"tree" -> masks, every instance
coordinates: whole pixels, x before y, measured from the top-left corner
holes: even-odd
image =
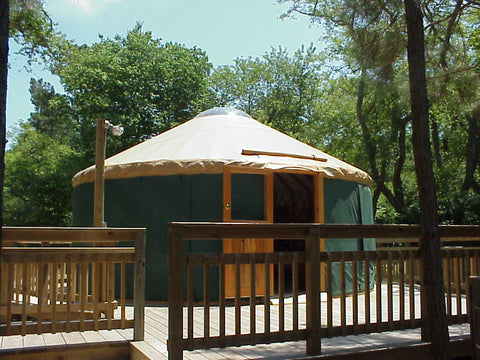
[[[405,95],[405,39],[403,35],[403,23],[401,19],[401,1],[366,2],[348,1],[321,1],[297,0],[292,2],[290,13],[295,12],[310,16],[313,21],[319,21],[329,30],[326,40],[330,45],[329,52],[337,55],[337,61],[344,65],[341,74],[356,80],[356,102],[348,104],[355,109],[354,115],[357,121],[355,127],[360,126],[362,149],[367,158],[366,164],[374,182],[373,200],[375,210],[381,194],[401,217],[403,222],[409,218],[407,211],[406,190],[402,175],[408,160],[407,145],[409,117],[407,102],[402,99]]]
[[[69,146],[57,141],[48,135],[35,130],[30,126],[25,124],[12,147],[6,154],[5,193],[5,224],[19,226],[63,226],[71,223],[72,208],[71,201],[73,194],[71,183],[71,179],[78,165],[78,154]]]
[[[73,150],[79,139],[71,135],[76,135],[76,124],[74,116],[65,96],[56,93],[52,85],[41,80],[32,79],[30,85],[31,99],[35,109],[28,121],[20,125],[20,129],[6,155],[5,185],[6,189],[4,207],[6,224],[18,226],[61,226],[70,225],[72,220],[72,207],[71,203],[72,195],[71,179],[77,170],[80,159],[80,152]]]
[[[107,143],[110,154],[135,144],[192,117],[205,108],[210,100],[206,80],[211,68],[205,53],[197,48],[189,49],[177,44],[165,43],[153,38],[138,25],[124,37],[118,36],[112,39],[101,38],[97,44],[79,46],[64,42],[57,50],[52,67],[64,86],[65,94],[58,94],[52,85],[41,80],[31,80],[30,91],[35,110],[17,135],[15,144],[7,154],[8,165],[7,172],[9,195],[5,205],[6,219],[10,225],[69,225],[71,221],[71,179],[75,173],[94,162],[95,126],[97,118],[105,118],[125,126],[125,133],[121,138],[111,137]],[[32,172],[25,171],[29,167],[33,168]],[[30,210],[25,213],[26,205]]]
[[[322,62],[314,47],[298,49],[291,58],[285,48],[273,49],[258,58],[238,58],[234,61],[234,65],[216,68],[210,80],[212,90],[216,98],[216,105],[236,107],[246,112],[258,120],[299,138],[307,137],[309,127],[315,115],[313,103],[318,99],[318,95],[321,89],[323,76],[321,69]]]
[[[123,37],[118,35],[111,39],[100,36],[100,41],[89,46],[68,45],[55,60],[52,70],[58,75],[67,95],[67,99],[76,118],[79,143],[77,148],[86,150],[84,165],[92,162],[96,118],[105,118],[125,126],[125,132],[122,137],[109,139],[107,146],[107,153],[117,152],[159,133],[192,117],[205,108],[206,104],[209,100],[206,81],[212,67],[203,51],[196,48],[189,49],[175,43],[165,43],[153,38],[150,32],[142,30],[142,25],[138,25]]]
[[[395,86],[393,74],[400,74],[394,69],[404,62],[404,45],[407,40],[412,132],[412,138],[420,204],[420,220],[422,231],[422,239],[420,246],[423,264],[423,283],[426,289],[427,307],[428,336],[432,342],[432,351],[436,359],[449,358],[449,342],[445,311],[442,266],[440,255],[440,242],[438,230],[438,208],[430,145],[429,111],[425,71],[425,59],[423,17],[420,3],[414,0],[404,0],[404,7],[408,39],[404,39],[401,31],[403,27],[401,5],[400,1],[377,2],[345,1],[297,0],[293,2],[292,10],[320,19],[339,35],[335,45],[339,48],[345,62],[358,73],[359,83],[357,97],[357,117],[361,126],[366,150],[369,155],[370,166],[377,189],[386,197],[393,206],[403,201],[402,197],[390,197],[391,190],[383,186],[385,176],[376,167],[376,149],[372,140],[371,125],[367,123],[376,112],[365,114],[364,105],[366,80],[373,81],[379,87],[385,89],[389,102],[388,111],[391,115],[391,127],[396,134],[398,155],[395,163],[392,181],[393,195],[401,194],[402,187],[400,174],[405,160],[405,150],[406,126],[409,121],[407,117],[402,116],[398,101],[401,87]],[[441,45],[439,58],[446,70],[446,55],[449,51],[450,40],[455,22],[449,22]],[[434,120],[432,124],[432,135],[438,165],[442,166],[440,153],[438,128]],[[432,2],[425,7],[436,10],[435,17],[443,10],[449,9],[449,2],[441,2],[432,6]],[[459,0],[450,16],[457,19]],[[373,106],[378,109],[381,98],[377,98]],[[432,36],[433,50],[439,43]]]
[[[74,145],[79,140],[75,136],[78,123],[76,119],[75,114],[70,104],[67,96],[56,93],[55,89],[51,84],[40,79],[39,80],[31,79],[30,84],[30,89],[31,101],[34,106],[35,110],[27,121],[33,128],[40,133],[47,135],[55,141],[66,144]]]
[[[67,41],[64,35],[59,32],[55,29],[55,25],[47,12],[43,8],[44,0],[9,0],[10,6],[10,19],[9,24],[10,32],[10,36],[20,47],[19,53],[25,56],[29,65],[36,61],[48,64],[58,53],[59,48],[66,45]]]
[[[427,87],[425,71],[425,59],[424,40],[423,17],[419,2],[415,0],[404,0],[408,39],[407,47],[408,53],[410,96],[412,115],[412,138],[416,173],[420,199],[420,213],[421,237],[419,246],[422,262],[422,286],[425,291],[427,324],[428,333],[425,337],[432,342],[432,354],[435,359],[450,359],[448,326],[446,319],[445,296],[442,265],[440,250],[440,238],[438,224],[438,211],[435,178],[434,180],[429,133],[429,117]]]
[[[475,193],[480,195],[480,184],[475,178],[476,173],[478,178],[478,172],[480,168],[480,150],[479,146],[480,140],[480,102],[478,102],[477,92],[470,92],[475,98],[476,103],[466,115],[468,123],[468,137],[466,149],[466,165],[465,174],[462,186],[462,190],[467,190],[472,189]],[[476,70],[477,76],[470,78],[470,85],[474,79],[478,79],[478,67],[477,66],[480,60],[480,26],[478,26],[480,15],[478,11],[470,15],[471,21],[472,22],[471,31],[468,39],[474,50],[474,65]]]
[[[417,222],[419,216],[415,180],[411,174],[414,167],[410,143],[411,133],[410,111],[408,107],[408,80],[405,48],[406,44],[403,2],[399,0],[372,2],[336,0],[279,0],[291,3],[289,14],[298,13],[310,16],[313,21],[320,22],[329,30],[325,40],[329,47],[329,57],[335,56],[333,64],[338,70],[336,77],[344,77],[356,82],[357,101],[344,104],[345,113],[350,113],[353,106],[357,122],[350,129],[356,133],[355,126],[360,126],[362,150],[368,157],[366,168],[374,180],[373,194],[375,210],[380,206],[376,219],[405,222]],[[478,98],[479,78],[476,74],[472,48],[475,30],[475,3],[467,0],[438,0],[421,3],[426,22],[427,78],[431,95],[429,99],[430,127],[435,164],[435,175],[439,186],[441,221],[445,223],[461,223],[475,221],[480,215],[465,211],[467,205],[475,203],[475,199],[460,188],[466,189],[475,184],[473,175],[477,169],[474,153],[470,152],[466,155],[466,145],[470,136],[471,142],[476,141],[475,123],[469,128],[467,118],[475,119]],[[396,211],[395,215],[382,204],[388,204]],[[465,171],[465,179],[458,175]]]

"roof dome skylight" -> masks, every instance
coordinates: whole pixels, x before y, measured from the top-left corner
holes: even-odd
[[[216,107],[209,109],[202,112],[198,114],[195,118],[206,117],[204,116],[221,115],[233,115],[251,118],[251,116],[240,110],[234,108],[228,107]]]

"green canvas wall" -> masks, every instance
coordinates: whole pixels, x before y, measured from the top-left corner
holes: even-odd
[[[222,221],[222,174],[199,174],[133,178],[106,180],[105,185],[105,221],[109,227],[147,227],[145,295],[147,300],[167,301],[167,223],[174,221]],[[347,223],[351,224],[372,223],[373,217],[370,192],[368,187],[356,183],[335,179],[324,179],[325,223]],[[232,206],[236,205],[233,199],[238,198],[237,204],[242,204],[235,215],[239,218],[253,219],[262,218],[263,208],[263,182],[259,180],[258,175],[243,176],[235,173],[232,177]],[[74,225],[79,226],[91,226],[93,209],[93,183],[78,185],[74,191]],[[374,250],[376,242],[372,239],[326,239],[326,251],[353,250]],[[198,240],[185,242],[185,252],[222,252],[222,240]],[[209,293],[212,300],[218,297],[218,272],[212,268],[210,274]],[[203,293],[200,269],[194,269],[194,297],[199,300]],[[338,274],[334,278],[334,288],[338,293]],[[249,215],[245,215],[250,207],[253,212]],[[250,198],[240,194],[253,194]],[[128,288],[132,280],[130,275]]]
[[[324,183],[325,223],[348,224],[373,224],[373,212],[370,191],[368,187],[357,183],[336,179],[324,179]],[[325,239],[325,251],[364,251],[375,250],[375,239]],[[339,273],[339,264],[335,262],[332,266],[332,286],[334,295],[340,294]],[[351,263],[347,263],[345,279],[346,283],[346,293],[352,293],[352,284]],[[360,292],[365,288],[363,282],[363,264],[359,264],[358,270],[359,288]],[[370,269],[370,286],[373,286],[373,265],[369,263]]]
[[[199,174],[187,176],[179,175],[156,177],[145,177],[109,180],[105,181],[105,220],[108,226],[115,227],[146,227],[146,275],[145,280],[146,300],[167,301],[167,255],[168,251],[167,236],[167,223],[174,221],[222,221],[222,175]],[[92,225],[93,193],[93,183],[87,183],[76,187],[74,193],[74,225],[79,226],[88,226]],[[221,240],[203,240],[201,241],[187,241],[185,245],[185,252],[221,252],[222,248]],[[202,293],[200,271],[194,271],[195,294],[197,298]],[[210,293],[215,294],[217,286],[210,286]],[[211,273],[212,285],[215,278],[215,274]]]

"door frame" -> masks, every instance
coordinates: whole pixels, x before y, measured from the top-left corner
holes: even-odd
[[[314,204],[314,223],[324,224],[325,220],[324,195],[324,175],[318,172],[295,170],[282,170],[260,169],[235,166],[225,165],[223,169],[222,190],[223,194],[222,199],[222,216],[223,222],[261,223],[273,223],[274,217],[274,206],[273,202],[274,198],[273,176],[274,172],[283,173],[288,173],[307,174],[313,176]],[[231,220],[231,177],[232,173],[255,174],[264,174],[264,220]],[[325,266],[321,263],[320,276],[320,290],[325,291]],[[232,240],[230,239],[222,239],[222,252],[229,248]],[[270,291],[273,292],[274,287],[273,264],[270,268]],[[319,239],[320,251],[325,251],[325,238]],[[268,243],[267,247],[273,252],[273,239],[265,239]],[[227,281],[227,275],[224,280]]]
[[[234,166],[224,166],[222,187],[223,191],[222,216],[224,222],[249,223],[273,223],[273,171],[266,169],[256,169]],[[232,204],[231,203],[231,175],[236,173],[247,174],[259,174],[264,175],[264,220],[254,220],[238,219],[232,220],[231,215]],[[224,288],[226,297],[232,297],[236,296],[234,282],[235,271],[233,265],[225,265],[225,279]],[[265,266],[258,264],[256,267],[256,276],[255,293],[259,296],[265,293],[264,276],[258,275],[265,271]],[[222,240],[222,253],[231,252],[235,240],[226,238]],[[273,264],[269,266],[269,295],[273,294],[274,287],[273,268]],[[267,252],[273,252],[273,239],[259,239],[264,241],[262,244]],[[251,279],[246,274],[250,272],[248,265],[240,265],[240,278]],[[249,296],[249,287],[240,287],[240,297]]]

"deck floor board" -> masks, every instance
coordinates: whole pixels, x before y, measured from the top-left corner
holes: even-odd
[[[0,337],[1,350],[40,348],[52,346],[66,346],[76,344],[105,343],[123,341],[131,341],[133,337],[133,329],[118,330],[107,330],[50,334],[19,336],[15,335]],[[192,360],[211,360],[230,359],[234,360],[257,359],[273,360],[278,359],[300,359],[306,356],[306,341],[264,344],[204,350],[184,351],[184,358]],[[329,338],[322,339],[322,354],[336,354],[363,350],[402,346],[421,343],[420,329],[407,330]],[[147,306],[145,310],[145,341],[131,343],[138,353],[144,354],[134,359],[167,359],[168,317],[168,308],[164,306]],[[219,307],[212,305],[210,309],[210,336],[219,336]],[[202,306],[194,307],[195,324],[194,335],[202,337],[204,328],[203,324],[204,312]],[[231,306],[225,308],[226,325],[226,334],[235,335],[235,307]],[[270,306],[271,318],[271,332],[278,330],[279,324],[278,320],[279,308],[278,302],[274,297]],[[244,304],[241,309],[241,334],[248,333],[250,329],[249,306]],[[264,305],[255,305],[256,330],[259,334],[264,331]],[[285,298],[285,331],[293,328],[292,306],[289,298]],[[450,337],[469,336],[469,324],[450,326]],[[340,325],[340,299],[333,299],[332,304],[333,322],[334,326]],[[305,328],[305,297],[299,296],[299,329]],[[358,314],[360,324],[365,322],[364,295],[359,295]],[[394,319],[399,319],[399,293],[395,287],[393,293],[394,310],[393,315]],[[346,324],[353,324],[352,305],[351,297],[346,300],[347,313]],[[386,306],[387,290],[382,286],[381,294],[385,301],[382,306],[382,319],[386,321],[388,314]],[[371,322],[376,322],[376,310],[374,306],[375,291],[371,291]],[[327,302],[322,298],[322,324],[326,326],[327,314]],[[420,296],[415,293],[415,309],[416,317],[420,317]],[[184,308],[184,335],[187,336],[187,308]],[[405,318],[409,318],[409,306],[405,306]],[[466,306],[466,300],[462,297],[462,306]],[[405,289],[406,301],[409,290]],[[452,297],[452,303],[456,303],[456,299]],[[128,308],[127,315],[133,310]]]

